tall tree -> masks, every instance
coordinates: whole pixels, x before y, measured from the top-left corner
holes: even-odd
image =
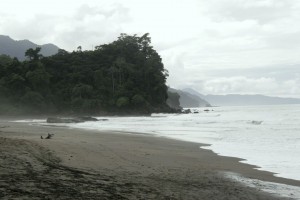
[[[28,60],[32,60],[36,61],[39,60],[42,56],[43,55],[39,54],[41,50],[41,47],[37,47],[34,49],[31,48],[26,51],[25,54],[26,57],[30,59]]]

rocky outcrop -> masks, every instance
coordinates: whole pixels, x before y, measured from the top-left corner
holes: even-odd
[[[174,109],[179,110],[183,109],[182,108],[180,105],[180,100],[179,102],[180,96],[178,93],[174,92],[172,92],[168,91],[168,97],[167,102],[166,100],[167,105]]]
[[[66,118],[52,117],[48,117],[47,119],[47,123],[77,123],[89,121],[99,121],[98,119],[91,117],[87,116],[83,116],[83,117],[70,118]],[[108,119],[103,119],[100,121],[105,121]]]
[[[0,54],[7,55],[13,58],[13,57],[17,57],[19,60],[23,61],[26,59],[25,54],[26,50],[27,50],[31,48],[35,49],[37,47],[41,47],[41,51],[40,53],[45,57],[47,57],[58,53],[59,47],[55,46],[57,45],[50,44],[38,45],[28,40],[15,40],[11,38],[8,36],[0,35]]]
[[[182,112],[184,114],[188,114],[192,113],[191,110],[192,109],[183,109]]]
[[[93,117],[87,116],[84,116],[75,118],[76,119],[84,121],[99,121],[99,120]]]

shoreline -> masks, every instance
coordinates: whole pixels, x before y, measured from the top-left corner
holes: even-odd
[[[211,146],[212,144],[197,142],[193,142],[195,141],[181,139],[168,136],[164,136],[148,132],[133,132],[122,130],[108,130],[110,129],[99,130],[92,128],[74,127],[66,125],[58,125],[56,124],[54,125],[50,123],[48,124],[43,123],[45,124],[39,124],[36,126],[53,127],[58,127],[76,129],[84,131],[101,132],[112,132],[121,134],[142,135],[147,135],[151,137],[164,138],[168,140],[175,140],[181,142],[186,142],[190,143],[199,144],[199,148],[205,150],[212,151],[212,153],[222,157],[236,159],[242,164],[248,165],[252,167],[255,170],[270,173],[276,178],[294,181],[299,182],[300,182],[300,180],[282,176],[277,176],[277,174],[281,174],[264,168],[254,163],[249,163],[246,158],[234,156],[228,156],[216,153],[212,149],[208,148],[205,148]],[[117,117],[121,117],[123,116],[119,116]]]
[[[66,128],[64,127],[34,126],[21,123],[1,121],[0,137],[9,138],[19,140],[24,140],[49,150],[61,160],[59,165],[86,172],[100,173],[104,172],[112,177],[122,178],[122,183],[127,182],[134,184],[139,184],[151,188],[161,195],[175,195],[176,199],[181,199],[179,194],[183,194],[187,195],[185,199],[196,199],[195,194],[206,199],[220,195],[228,195],[228,199],[238,196],[245,199],[249,199],[254,196],[258,199],[283,199],[285,198],[275,197],[267,193],[262,192],[258,189],[248,187],[225,178],[224,174],[228,172],[237,173],[247,178],[296,186],[300,187],[300,181],[282,178],[273,176],[273,173],[254,169],[256,166],[240,163],[242,159],[220,156],[208,150],[199,147],[208,145],[181,141],[143,134],[136,134],[112,132],[108,132]],[[40,136],[49,132],[54,134],[53,139],[47,140],[41,140]],[[166,194],[156,186],[166,183],[168,189]],[[135,195],[141,194],[141,188],[134,188],[138,191]],[[201,191],[201,187],[207,188],[212,187],[204,192]],[[193,195],[188,191],[192,189]],[[179,181],[177,186],[174,182]],[[200,187],[200,192],[196,190]],[[150,197],[145,193],[146,197]]]

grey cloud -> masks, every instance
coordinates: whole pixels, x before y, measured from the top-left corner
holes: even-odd
[[[257,78],[251,78],[244,76],[233,76],[231,77],[218,77],[200,81],[196,81],[192,84],[189,84],[189,87],[193,88],[203,94],[224,94],[222,95],[229,94],[262,94],[271,96],[294,97],[300,98],[300,78],[281,81],[274,78],[261,77]],[[187,87],[187,84],[183,84],[181,88]]]
[[[176,48],[176,47],[185,46],[195,41],[196,38],[189,38],[191,37],[184,39],[174,42],[170,42],[162,41],[161,42],[156,44],[157,50],[161,52],[164,51]]]
[[[295,32],[287,33],[276,34],[265,37],[265,41],[267,44],[269,48],[278,48],[287,49],[291,49],[291,48],[300,50],[300,29],[299,27],[299,31]]]
[[[280,81],[274,78],[270,78],[262,77],[256,79],[240,76],[239,77],[219,78],[206,81],[204,88],[207,93],[224,94],[238,94],[236,93],[245,94],[263,94],[281,96],[299,97],[300,87],[300,79],[292,79],[285,81]]]
[[[203,74],[204,73],[209,77],[216,77],[221,76],[221,77],[242,76],[246,76],[250,78],[268,77],[272,77],[278,80],[283,81],[298,78],[300,75],[300,64],[298,65],[277,65],[265,66],[250,68],[232,68],[213,70],[203,70]]]
[[[59,35],[58,41],[64,46],[68,46],[72,49],[69,50],[75,50],[77,46],[81,46],[85,50],[91,50],[96,46],[109,42],[110,42],[115,39],[116,39],[120,32],[123,32],[117,27],[106,27],[106,29],[102,30],[100,29],[95,31],[91,30],[86,30],[85,27],[79,26],[78,27],[74,27],[72,30],[64,32],[64,34]]]
[[[2,29],[6,31],[4,32],[10,33],[9,35],[14,38],[23,39],[30,39],[34,41],[35,42],[39,42],[44,38],[49,38],[48,36],[49,34],[53,34],[53,28],[54,28],[57,21],[57,17],[53,16],[43,15],[36,15],[36,16],[31,19],[31,20],[23,22],[18,20],[11,17],[7,18],[5,23],[1,24]]]
[[[300,26],[298,26],[300,18],[299,10],[300,8],[300,2],[295,0],[284,0],[280,1],[274,0],[249,0],[229,1],[213,0],[206,6],[209,8],[206,14],[211,20],[211,26],[205,29],[205,35],[210,38],[214,38],[218,42],[218,46],[226,41],[231,41],[230,44],[223,44],[230,48],[233,44],[237,45],[237,50],[251,50],[261,48],[267,49],[268,48],[297,48],[300,43],[299,39],[300,33]]]
[[[73,48],[80,45],[85,49],[90,49],[94,46],[109,42],[115,39],[122,32],[122,25],[126,24],[131,20],[129,14],[128,9],[120,4],[113,4],[110,8],[106,8],[92,7],[85,5],[79,8],[75,18],[69,18],[66,25],[70,27],[59,35],[59,39],[61,43],[67,46],[73,46]],[[79,12],[81,15],[76,16]]]
[[[279,66],[270,66],[255,68],[241,69],[232,69],[206,70],[195,72],[189,77],[188,81],[181,82],[179,85],[179,88],[183,88],[190,87],[195,89],[204,94],[263,94],[273,96],[277,96],[296,97],[300,98],[300,74],[299,69],[300,65],[291,65]]]
[[[271,22],[272,21],[284,18],[291,16],[294,10],[294,6],[298,3],[296,0],[280,0],[282,1],[274,0],[248,0],[232,1],[212,0],[211,7],[210,11],[214,9],[214,15],[217,20],[233,20],[242,21],[252,19],[257,21],[262,24]]]
[[[116,38],[122,32],[122,26],[130,21],[129,12],[127,8],[119,4],[114,4],[107,8],[92,7],[85,5],[79,7],[76,12],[69,16],[37,15],[30,19],[24,22],[11,16],[6,18],[5,22],[0,23],[0,31],[4,31],[14,38],[24,39],[28,39],[34,42],[39,43],[45,41],[54,43],[60,47],[69,50],[77,49],[75,48],[81,44],[83,48],[90,49],[96,45],[109,42]]]
[[[178,88],[182,83],[186,83],[189,80],[190,74],[186,74],[185,66],[184,61],[185,54],[178,54],[174,52],[164,52],[160,55],[162,55],[165,68],[167,68],[169,72],[169,76],[167,80],[169,85],[172,87],[174,87]]]
[[[78,10],[74,17],[78,20],[83,20],[87,17],[94,16],[98,16],[96,15],[102,16],[107,19],[110,18],[116,17],[116,15],[118,19],[124,21],[128,21],[130,20],[129,15],[129,9],[120,4],[114,4],[112,7],[106,8],[93,7],[86,4],[83,4]]]
[[[97,8],[89,6],[90,5],[85,4],[80,7],[75,15],[75,18],[78,20],[83,20],[86,18],[84,17],[90,16],[101,15],[106,18],[110,17],[111,16],[115,13],[115,10],[101,10]]]

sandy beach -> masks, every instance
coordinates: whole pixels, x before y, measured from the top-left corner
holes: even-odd
[[[91,131],[58,127],[29,125],[25,123],[8,122],[1,120],[0,128],[0,199],[232,199],[285,199],[262,191],[256,188],[246,186],[225,177],[225,173],[236,173],[248,178],[296,186],[300,186],[299,181],[275,177],[271,173],[252,169],[256,166],[239,163],[239,159],[219,156],[208,150],[200,149],[201,144],[185,142],[143,134]],[[49,133],[54,134],[52,139],[41,139],[41,135],[45,137]]]

